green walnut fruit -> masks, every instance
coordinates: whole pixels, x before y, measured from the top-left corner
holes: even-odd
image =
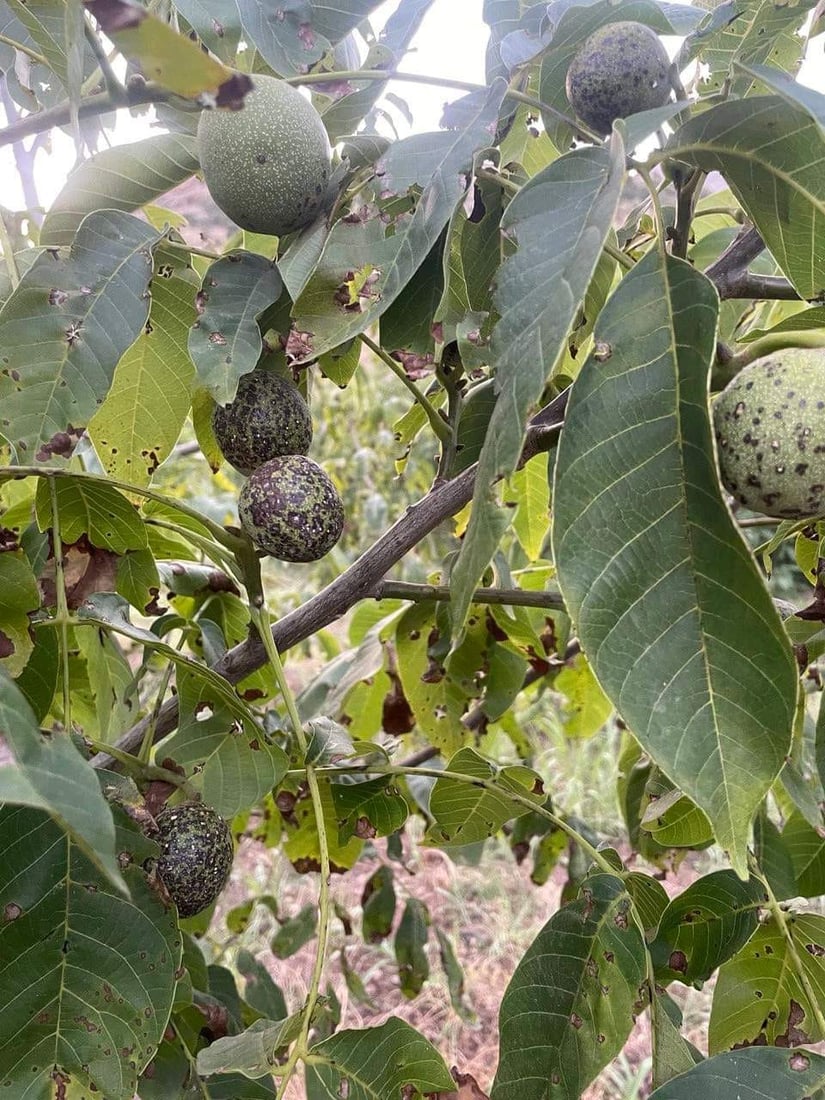
[[[233,846],[230,831],[222,817],[211,807],[195,802],[186,802],[163,810],[156,818],[157,829],[151,834],[160,846],[160,856],[157,862],[157,873],[177,907],[180,918],[190,917],[207,908],[218,896],[226,884],[233,863]]]
[[[274,457],[289,454],[305,454],[309,449],[313,432],[309,408],[297,387],[290,381],[268,370],[258,368],[240,378],[235,399],[226,406],[216,406],[213,416],[213,430],[221,451],[227,461],[241,473],[247,476],[256,468]]]
[[[637,22],[621,21],[602,26],[587,38],[571,63],[567,73],[566,84],[567,97],[577,117],[599,134],[608,134],[615,118],[624,118],[638,112],[663,106],[670,98],[671,87],[669,77],[670,63],[667,53],[658,36],[648,27]]]
[[[721,477],[725,488],[747,508],[776,518],[799,519],[825,514],[825,350],[791,349],[755,362],[739,372],[714,402],[713,415]]]
[[[272,459],[256,469],[244,484],[239,495],[238,508],[241,526],[258,548],[278,559],[291,562],[308,562],[320,559],[336,544],[343,530],[344,512],[342,501],[332,482],[319,465],[302,455],[287,455]]]
[[[202,112],[198,127],[200,159],[206,186],[219,208],[242,228],[258,233],[282,236],[311,224],[323,209],[330,177],[331,151],[327,134],[319,114],[297,89],[272,76],[254,75],[254,89],[247,95],[241,110],[215,109]]]

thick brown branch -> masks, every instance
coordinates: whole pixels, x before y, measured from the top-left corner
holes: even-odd
[[[439,524],[457,512],[472,499],[478,467],[472,466],[448,482],[437,483],[422,500],[408,509],[385,534],[344,572],[323,590],[273,625],[272,635],[279,652],[287,650],[342,616],[361,599],[370,598],[385,574]],[[234,685],[264,665],[267,659],[263,645],[257,637],[251,637],[231,649],[213,666],[213,670]],[[566,394],[556,398],[535,417],[528,428],[524,459],[546,446],[563,421]],[[155,717],[154,739],[158,740],[174,728],[178,719],[177,699],[168,699]],[[124,733],[115,745],[120,751],[133,752],[141,743],[150,719],[146,718]],[[114,761],[100,754],[93,762],[99,767],[110,767]]]
[[[764,240],[756,228],[750,226],[742,229],[722,255],[706,269],[705,274],[714,284],[722,300],[747,298],[777,300],[799,300],[799,294],[785,278],[750,273],[748,266],[765,248]]]

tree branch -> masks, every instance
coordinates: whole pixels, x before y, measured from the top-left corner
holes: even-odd
[[[115,95],[108,91],[90,96],[79,103],[78,118],[97,116],[118,108],[131,107],[143,104],[167,102],[174,96],[156,83],[138,83],[127,87],[122,95]],[[55,127],[67,125],[71,120],[71,111],[68,102],[29,115],[14,122],[0,131],[0,147],[11,144],[23,138]]]
[[[560,594],[544,590],[534,591],[517,588],[479,588],[474,592],[472,602],[479,604],[521,606],[537,608],[564,610],[564,601]],[[434,601],[446,601],[451,599],[451,589],[449,585],[420,584],[388,580],[379,582],[370,595],[377,600],[392,598],[408,600],[415,602]]]
[[[378,584],[389,570],[442,522],[459,511],[472,499],[477,471],[475,464],[448,482],[437,482],[428,494],[404,513],[367,551],[324,589],[273,625],[272,636],[278,650],[282,653],[342,616],[361,599],[371,598]],[[235,685],[267,662],[267,654],[258,636],[251,636],[224,654],[211,669]],[[567,397],[565,393],[555,398],[533,418],[529,426],[522,461],[545,449],[562,424]],[[178,701],[172,697],[164,703],[155,717],[154,737],[157,741],[175,728],[178,720]],[[145,718],[126,731],[116,742],[116,749],[129,752],[141,744],[150,719]],[[95,767],[112,767],[112,757],[100,755],[93,760]]]
[[[742,229],[727,249],[704,273],[714,284],[722,300],[748,298],[778,300],[799,300],[799,295],[788,281],[780,277],[754,274],[748,271],[748,265],[765,249],[765,243],[758,230],[751,225]]]

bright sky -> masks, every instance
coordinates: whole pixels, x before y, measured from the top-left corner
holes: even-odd
[[[482,20],[482,0],[435,0],[401,66],[402,71],[482,83],[484,79],[484,57],[488,31]],[[43,205],[47,207],[61,189],[75,159],[73,141],[60,131],[54,131],[51,151],[39,153],[36,171],[38,191]],[[444,103],[456,98],[463,93],[429,86],[395,82],[388,89],[407,101],[413,114],[415,131],[437,130]],[[9,147],[0,149],[0,204],[10,209],[22,209],[25,205],[15,169],[12,151]],[[804,84],[825,91],[825,35],[820,35],[812,44],[798,79]],[[119,113],[117,130],[108,137],[113,145],[134,141],[152,132],[146,120],[132,120],[125,111]],[[373,15],[373,26],[381,27],[397,5],[397,0],[387,0]]]

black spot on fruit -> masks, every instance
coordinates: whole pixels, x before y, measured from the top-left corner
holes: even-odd
[[[213,429],[221,451],[228,462],[242,474],[248,475],[259,466],[275,457],[287,454],[306,454],[312,439],[312,423],[308,406],[296,386],[290,381],[268,370],[258,368],[240,378],[235,398],[229,405],[216,407],[213,417]]]
[[[157,831],[151,834],[162,850],[157,864],[157,873],[177,907],[180,917],[190,917],[207,908],[219,895],[227,882],[233,861],[233,846],[230,832],[224,820],[214,809],[201,803],[187,802],[163,810],[156,818]]]
[[[320,559],[336,544],[342,533],[344,522],[344,510],[340,496],[328,476],[316,463],[302,455],[287,455],[272,459],[256,469],[242,487],[238,502],[240,524],[258,548],[278,559],[293,562],[308,562]]]
[[[757,361],[742,370],[716,399],[713,412],[721,478],[726,489],[741,503],[752,510],[779,518],[794,519],[810,518],[825,513],[825,408],[819,408],[821,394],[825,391],[825,349],[789,349],[774,356]],[[765,406],[765,426],[755,427],[750,415],[759,406]],[[750,423],[749,431],[744,431],[744,423]]]
[[[630,21],[619,21],[602,26],[587,38],[571,63],[566,78],[567,97],[577,117],[599,134],[608,134],[615,118],[624,118],[638,112],[664,106],[670,98],[671,86],[669,78],[670,63],[667,53],[658,36],[645,25]]]
[[[198,128],[200,157],[205,183],[216,205],[242,228],[259,233],[282,236],[311,224],[323,209],[330,177],[331,151],[326,131],[317,110],[295,88],[274,77],[255,74],[253,91],[247,95],[242,109],[236,111],[216,109],[202,112]]]

